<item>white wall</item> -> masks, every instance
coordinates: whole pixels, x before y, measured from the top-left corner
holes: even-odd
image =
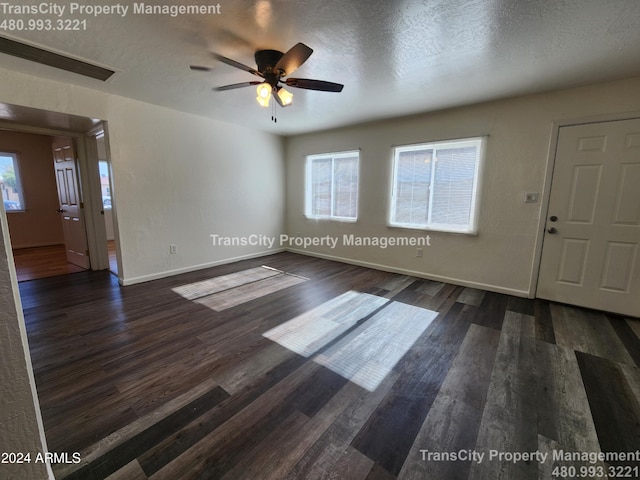
[[[113,177],[113,198],[121,245],[124,283],[132,283],[265,252],[265,247],[213,247],[210,235],[247,236],[254,232],[277,235],[283,231],[284,203],[284,174],[282,140],[276,136],[251,130],[121,98],[113,99],[108,119]],[[176,244],[177,254],[169,254],[170,244]]]
[[[524,296],[531,295],[537,237],[541,224],[541,203],[524,204],[524,192],[543,192],[553,122],[621,112],[640,112],[640,77],[628,80],[494,102],[422,115],[291,137],[286,141],[287,179],[286,231],[290,236],[318,236],[329,235],[341,238],[344,233],[360,236],[412,236],[426,233],[387,227],[387,220],[392,146],[426,141],[488,135],[484,176],[481,188],[479,234],[475,236],[430,232],[432,246],[425,249],[423,258],[416,258],[415,247],[376,248],[338,246],[334,249],[323,247],[309,248],[306,253],[337,258],[389,270],[410,272],[422,276]],[[359,218],[356,224],[309,220],[304,217],[304,161],[307,154],[351,150],[361,148]]]
[[[0,391],[0,443],[3,452],[19,452],[31,454],[31,463],[16,464],[6,463],[0,465],[0,477],[22,479],[53,478],[50,469],[44,463],[36,463],[36,455],[46,450],[46,446],[39,406],[35,392],[34,381],[20,300],[17,290],[17,283],[8,236],[7,218],[4,212],[0,210]]]

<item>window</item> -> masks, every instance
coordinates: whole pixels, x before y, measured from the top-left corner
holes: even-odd
[[[305,213],[308,218],[320,218],[347,221],[353,221],[357,219],[359,151],[313,155],[307,156],[306,177],[306,202]]]
[[[0,190],[4,204],[4,208],[7,212],[24,211],[25,209],[24,205],[23,192],[20,180],[17,155],[13,153],[0,152]]]
[[[478,179],[483,156],[484,138],[471,138],[465,139],[417,145],[396,147],[394,151],[393,180],[390,219],[390,224],[394,226],[465,233],[477,233]]]
[[[109,166],[107,161],[101,160],[98,162],[99,166],[100,179],[103,207],[104,210],[112,209],[112,205],[110,187],[109,170]]]

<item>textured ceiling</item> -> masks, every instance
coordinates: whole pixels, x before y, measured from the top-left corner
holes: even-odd
[[[63,18],[87,19],[87,30],[79,32],[27,31],[1,32],[7,36],[117,70],[110,80],[103,82],[0,54],[0,66],[52,79],[77,84],[205,116],[285,135],[445,108],[499,98],[640,75],[640,0],[399,0],[346,2],[342,0],[221,0],[219,15],[133,15],[131,2],[120,2],[131,7],[127,15],[92,16],[77,14]],[[294,95],[293,106],[278,109],[278,123],[271,122],[272,109],[258,107],[253,87],[216,93],[211,87],[256,79],[250,74],[215,61],[208,52],[214,51],[253,67],[254,50],[266,48],[285,51],[299,41],[315,50],[307,62],[292,76],[344,83],[343,93],[316,92],[290,88]],[[155,0],[154,5],[214,4],[208,1]],[[213,66],[213,72],[191,72],[189,64]],[[11,5],[39,5],[41,1],[18,0]],[[117,3],[91,0],[82,5],[113,5]]]

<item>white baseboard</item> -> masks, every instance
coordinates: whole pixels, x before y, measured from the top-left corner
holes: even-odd
[[[282,248],[278,249],[259,252],[242,256],[234,257],[192,266],[147,275],[124,279],[120,278],[119,283],[123,286],[127,286],[200,270],[221,265],[249,259],[262,257],[286,251],[298,254],[320,258],[363,267],[421,278],[499,293],[526,298],[532,298],[529,292],[525,290],[514,289],[501,286],[465,280],[446,276],[438,275],[371,262],[356,260],[348,258],[289,248]]]
[[[407,275],[430,280],[473,288],[525,298],[533,298],[528,291],[515,289],[494,285],[470,281],[438,275],[434,275],[423,272],[406,269],[370,262],[356,260],[349,258],[340,257],[302,250],[288,248],[286,251],[299,254],[331,260],[378,270]]]
[[[281,249],[270,250],[216,261],[172,270],[165,271],[153,274],[140,276],[131,278],[119,278],[120,285],[127,286],[159,279],[181,274],[200,270],[225,264],[233,263],[238,261],[261,257],[283,252],[286,250],[281,248]]]

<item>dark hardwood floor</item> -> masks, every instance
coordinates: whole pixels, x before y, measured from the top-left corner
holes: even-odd
[[[82,462],[53,465],[58,479],[369,479],[510,479],[603,478],[605,473],[640,478],[640,456],[621,459],[621,453],[640,450],[640,321],[537,300],[528,300],[287,253],[283,253],[122,288],[108,272],[85,272],[19,284],[49,451],[81,454]],[[208,295],[234,299],[219,311],[207,306]],[[267,276],[254,269],[263,264],[286,273]],[[249,301],[237,304],[238,292],[246,292]],[[218,279],[185,289],[184,285],[214,278]]]

